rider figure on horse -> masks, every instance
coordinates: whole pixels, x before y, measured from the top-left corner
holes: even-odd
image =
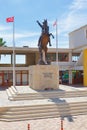
[[[49,36],[50,36],[49,31],[49,27],[47,21],[48,20],[44,20],[43,24],[42,24],[38,21],[37,20],[38,25],[42,28],[42,33],[40,37],[38,42],[38,46],[41,46],[41,39],[44,33],[45,34]],[[51,46],[50,37],[49,39],[49,46]]]

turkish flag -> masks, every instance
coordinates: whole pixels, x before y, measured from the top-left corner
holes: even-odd
[[[53,26],[56,26],[57,25],[57,21],[56,20],[53,24]]]
[[[8,17],[7,19],[6,17],[6,22],[14,22],[14,17]]]

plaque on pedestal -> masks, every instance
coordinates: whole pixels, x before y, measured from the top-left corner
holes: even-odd
[[[59,73],[58,66],[50,65],[32,65],[34,66],[30,66],[29,69],[29,86],[33,89],[38,90],[53,89],[53,90],[58,89],[59,85],[59,78],[58,80]]]

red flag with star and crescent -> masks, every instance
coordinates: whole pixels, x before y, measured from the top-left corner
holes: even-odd
[[[14,22],[14,17],[8,17],[7,19],[6,17],[6,22]]]
[[[53,24],[53,26],[56,26],[57,24],[57,19]]]

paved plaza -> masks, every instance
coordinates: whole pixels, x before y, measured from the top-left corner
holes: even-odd
[[[22,121],[8,122],[0,121],[0,130],[29,130],[28,128],[28,124],[30,124],[30,130],[61,130],[61,119],[59,118],[46,118],[48,119],[44,119],[30,120]],[[79,116],[74,116],[66,118],[64,118],[63,123],[63,130],[87,130],[87,115],[77,115]],[[9,102],[7,97],[6,90],[2,90],[4,89],[0,90],[0,107],[3,103],[5,106],[8,105]],[[72,88],[68,86],[64,86],[63,85],[59,86],[63,89],[67,89],[65,90],[68,91],[72,89],[73,91],[78,90],[87,90],[87,88],[77,87],[76,88],[74,87]],[[25,90],[20,90],[23,91]],[[84,99],[86,98],[85,96]]]
[[[30,124],[30,130],[61,130],[61,123],[60,118],[48,118],[50,119],[46,119],[32,120],[23,121],[11,122],[4,122],[0,121],[0,130],[28,130],[28,124]],[[74,116],[71,121],[66,118],[64,119],[63,124],[64,128],[63,126],[63,130],[87,130],[87,115],[81,115],[79,116]]]

